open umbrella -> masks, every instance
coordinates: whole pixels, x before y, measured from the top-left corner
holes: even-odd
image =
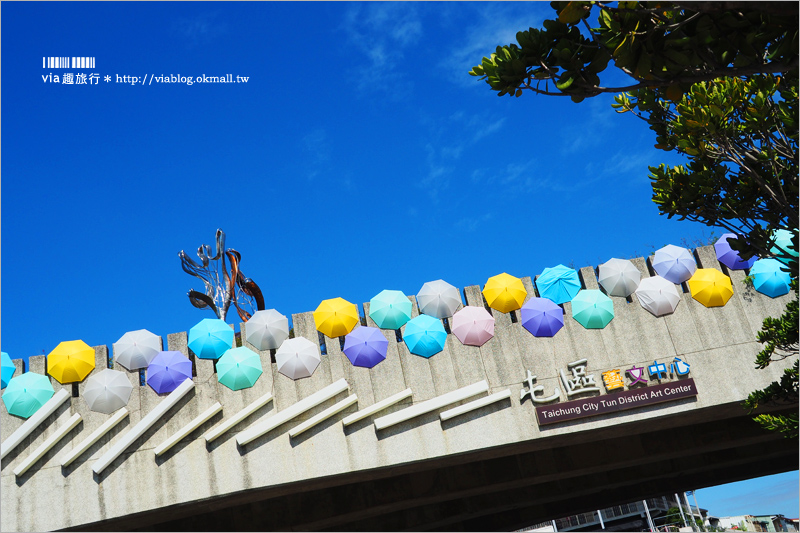
[[[641,306],[652,314],[657,317],[673,313],[681,299],[675,284],[660,276],[653,276],[642,280],[635,292]]]
[[[294,380],[311,376],[321,362],[319,346],[305,338],[300,337],[285,340],[275,354],[277,366],[279,372]]]
[[[520,308],[527,296],[527,292],[520,278],[504,273],[488,278],[483,290],[483,294],[489,306],[501,312],[506,313]]]
[[[419,315],[411,320],[405,325],[405,329],[403,335],[403,339],[411,353],[428,358],[444,349],[446,341],[447,334],[440,320],[428,315]]]
[[[192,379],[192,363],[188,358],[178,351],[160,351],[153,359],[147,367],[147,377],[146,382],[158,394],[163,394],[171,392],[187,379]]]
[[[635,291],[641,280],[641,273],[631,261],[626,259],[611,258],[605,263],[598,266],[598,281],[608,294],[612,296],[627,297]]]
[[[260,350],[277,349],[289,336],[289,331],[288,318],[284,315],[274,309],[256,311],[246,323],[246,340]]]
[[[2,397],[4,403],[9,414],[24,418],[28,418],[33,414],[54,395],[54,390],[47,376],[30,372],[26,372],[10,380]]]
[[[88,378],[83,394],[83,398],[90,410],[103,413],[110,414],[128,404],[133,387],[127,375],[123,372],[106,368],[94,374]]]
[[[188,339],[188,346],[197,357],[204,359],[218,359],[228,349],[232,347],[234,338],[234,331],[224,320],[207,318],[202,320],[189,330]]]
[[[451,330],[464,345],[481,346],[494,336],[495,319],[484,307],[466,306],[455,313],[452,319]]]
[[[431,281],[424,283],[416,297],[420,313],[438,318],[446,318],[452,316],[459,308],[462,304],[461,296],[457,288],[443,280],[439,280]]]
[[[688,281],[690,291],[693,298],[707,307],[713,307],[724,306],[733,294],[733,288],[730,278],[718,270],[711,268],[702,268],[697,270]]]
[[[3,386],[0,388],[6,388],[8,384],[16,370],[16,368],[7,352],[1,352],[0,361],[0,384]]]
[[[536,337],[551,337],[564,326],[564,313],[562,308],[551,300],[547,298],[534,297],[529,299],[521,309],[521,322],[524,328]]]
[[[94,349],[81,340],[74,340],[72,341],[63,341],[52,351],[47,356],[47,372],[62,384],[82,381],[95,367],[95,354]]]
[[[670,244],[656,251],[652,263],[653,268],[656,270],[657,274],[676,284],[682,283],[688,280],[693,274],[698,267],[691,253],[687,249]]]
[[[411,302],[403,292],[398,290],[383,290],[370,300],[370,311],[369,316],[375,322],[379,328],[388,329],[398,329],[404,325],[411,317],[412,311],[412,306]]]
[[[115,361],[128,370],[135,370],[146,368],[149,363],[162,348],[161,339],[156,335],[145,329],[132,331],[126,332],[117,342],[113,344],[114,350]]]
[[[757,291],[774,298],[788,293],[790,289],[790,283],[791,279],[789,273],[782,270],[783,264],[779,260],[772,258],[765,258],[756,261],[750,271],[750,274],[753,278],[753,283],[754,287]]]
[[[323,300],[313,313],[313,317],[318,330],[329,337],[333,338],[348,334],[360,321],[358,310],[355,304],[349,302],[340,297],[331,299]]]
[[[773,232],[772,236],[776,244],[770,249],[770,253],[779,256],[783,254],[782,249],[791,256],[798,257],[798,251],[795,249],[790,249],[792,246],[792,232],[784,229],[779,229]],[[787,259],[778,259],[785,264],[789,264]]]
[[[545,268],[542,272],[536,279],[536,286],[541,297],[548,298],[557,304],[561,304],[570,301],[581,289],[581,283],[575,270],[560,264],[554,267]]]
[[[586,328],[591,329],[598,329],[603,328],[614,318],[613,302],[610,298],[597,289],[583,289],[571,301],[573,318]]]
[[[386,358],[388,346],[388,342],[382,332],[377,328],[362,326],[355,329],[345,337],[343,352],[354,366],[371,368]],[[406,301],[411,303],[406,297]]]
[[[718,260],[727,267],[732,270],[742,270],[750,268],[758,258],[755,255],[746,261],[742,260],[738,252],[731,247],[729,240],[737,240],[737,235],[732,233],[724,233],[714,244],[716,255]]]
[[[218,382],[235,391],[253,386],[263,372],[263,369],[259,355],[247,347],[236,347],[226,351],[216,363]]]

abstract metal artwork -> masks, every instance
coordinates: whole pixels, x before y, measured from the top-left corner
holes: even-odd
[[[205,293],[190,289],[188,296],[192,305],[200,309],[210,308],[220,320],[224,320],[231,303],[235,306],[241,319],[246,322],[255,310],[264,310],[265,306],[261,291],[254,281],[244,276],[239,269],[241,254],[232,248],[225,249],[225,233],[220,229],[216,230],[216,251],[212,257],[210,245],[203,244],[199,247],[197,253],[200,263],[192,259],[182,250],[179,254],[182,268],[185,272],[202,280],[205,287]],[[250,308],[250,312],[244,308]]]

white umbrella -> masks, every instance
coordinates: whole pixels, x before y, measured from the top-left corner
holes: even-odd
[[[417,302],[420,313],[439,318],[446,318],[452,316],[462,305],[462,300],[458,289],[452,285],[440,279],[435,281],[425,282],[417,295]]]
[[[125,333],[117,342],[113,344],[114,352],[114,360],[130,371],[146,368],[152,360],[162,349],[161,339],[156,335],[145,329]]]
[[[658,275],[663,277],[669,281],[676,284],[682,283],[688,280],[693,275],[697,268],[697,265],[691,253],[687,249],[673,245],[668,245],[656,251],[652,263],[652,265]]]
[[[641,280],[641,273],[633,264],[630,260],[613,258],[598,267],[598,281],[609,295],[616,296],[627,297],[635,291]]]
[[[289,336],[289,331],[288,318],[284,315],[274,309],[260,310],[253,314],[246,324],[246,340],[260,350],[277,349]]]
[[[278,370],[281,373],[294,380],[311,376],[321,362],[319,346],[304,338],[300,337],[298,338],[288,339],[282,343],[275,356]]]
[[[642,307],[658,317],[664,315],[674,312],[681,298],[675,285],[668,280],[660,276],[654,276],[642,280],[635,292]]]
[[[127,375],[120,371],[109,369],[104,369],[92,375],[88,379],[82,396],[90,410],[107,414],[111,413],[128,404],[133,387]]]

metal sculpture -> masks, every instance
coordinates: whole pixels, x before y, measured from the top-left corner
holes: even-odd
[[[200,309],[210,308],[218,318],[224,320],[231,303],[235,306],[240,318],[246,322],[253,313],[244,308],[264,310],[265,306],[261,291],[254,281],[244,276],[239,269],[241,255],[237,250],[225,248],[225,233],[220,229],[216,230],[216,253],[211,257],[211,246],[203,244],[199,247],[197,253],[200,263],[193,260],[182,250],[179,254],[182,268],[185,272],[202,280],[205,286],[205,294],[191,288],[187,294],[193,306]],[[225,262],[230,262],[230,268]]]

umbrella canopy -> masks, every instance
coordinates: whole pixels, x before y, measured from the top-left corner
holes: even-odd
[[[235,391],[253,386],[263,372],[263,369],[259,355],[247,347],[237,347],[227,350],[217,362],[216,365],[218,381],[222,384]]]
[[[742,270],[750,268],[758,258],[755,255],[746,261],[742,260],[738,252],[732,249],[729,240],[737,240],[737,235],[732,233],[724,233],[716,242],[714,245],[717,258],[720,262],[730,269],[735,270]]]
[[[462,304],[461,296],[457,288],[441,279],[424,283],[416,297],[420,313],[438,318],[446,318],[452,316],[459,308]]]
[[[171,392],[187,379],[192,379],[192,363],[188,358],[178,351],[160,351],[153,359],[147,368],[147,377],[146,382],[158,394],[163,394]]]
[[[279,372],[294,380],[311,376],[321,362],[319,347],[315,344],[307,339],[302,337],[287,339],[276,352],[276,359],[277,367]]]
[[[560,264],[554,267],[545,268],[541,274],[536,279],[536,286],[541,297],[548,298],[557,304],[561,304],[572,300],[581,289],[581,284],[576,270]]]
[[[288,318],[284,315],[274,309],[256,311],[246,323],[246,340],[260,350],[277,349],[289,336],[289,331]]]
[[[584,289],[579,292],[571,302],[573,318],[586,328],[591,329],[598,329],[603,328],[614,318],[613,302],[610,298],[597,289]]]
[[[419,315],[407,323],[403,334],[403,339],[411,353],[428,358],[444,349],[446,341],[447,334],[440,320],[428,315]]]
[[[355,329],[345,337],[343,352],[354,366],[371,368],[386,358],[388,346],[388,342],[380,329],[371,327],[362,326]],[[410,303],[409,299],[405,298],[406,302]]]
[[[451,326],[451,331],[464,345],[481,346],[494,336],[495,319],[484,307],[466,306],[454,314]]]
[[[8,384],[16,370],[16,368],[7,352],[1,352],[0,361],[0,383],[2,386],[1,388],[6,388]]]
[[[660,276],[653,276],[642,280],[635,293],[642,307],[657,317],[673,313],[681,299],[675,284]]]
[[[697,270],[694,274],[688,281],[690,291],[693,298],[707,307],[713,307],[724,306],[733,294],[733,289],[730,278],[718,270],[711,268],[703,268]]]
[[[792,232],[784,229],[779,229],[773,232],[772,236],[775,241],[775,245],[770,250],[771,253],[777,256],[783,253],[779,248],[781,248],[794,257],[798,257],[798,251],[790,249],[792,245]],[[780,261],[786,264],[786,260],[781,259]]]
[[[693,275],[697,268],[696,263],[691,253],[687,249],[673,245],[668,245],[656,251],[652,263],[653,268],[656,270],[657,274],[676,284],[682,283],[686,281]]]
[[[161,339],[156,335],[145,329],[125,333],[117,342],[113,344],[114,350],[115,361],[128,370],[135,370],[146,368],[152,360],[162,349]]]
[[[123,372],[106,368],[94,374],[88,379],[82,396],[90,410],[103,413],[110,414],[128,404],[133,387],[127,375]]]
[[[598,280],[601,286],[605,289],[606,293],[612,296],[626,297],[633,293],[637,288],[641,280],[641,273],[631,261],[624,259],[613,258],[598,266]]]
[[[202,320],[189,330],[188,339],[188,346],[200,359],[218,359],[227,350],[232,347],[234,339],[234,334],[233,330],[224,320],[207,318]]]
[[[340,297],[331,299],[323,300],[314,312],[313,315],[317,330],[331,338],[335,338],[350,333],[353,329],[360,321],[358,310],[355,304],[349,302]]]
[[[782,270],[783,264],[779,260],[772,258],[765,258],[756,261],[750,271],[750,274],[753,278],[753,283],[754,287],[757,291],[774,298],[788,293],[790,289],[790,283],[791,279],[789,273]]]
[[[56,348],[47,355],[47,372],[62,384],[82,381],[95,367],[95,354],[94,349],[89,346],[82,340],[62,341]]]
[[[528,300],[521,309],[521,322],[524,328],[536,337],[551,337],[564,326],[564,313],[562,308],[551,300],[547,298],[540,298],[536,297]]]
[[[10,380],[2,397],[4,403],[9,414],[24,418],[28,418],[33,414],[55,394],[49,379],[45,376],[31,372],[27,372]]]
[[[370,311],[369,316],[375,322],[379,328],[388,329],[398,329],[411,319],[412,310],[412,306],[411,302],[403,292],[398,290],[383,290],[370,300]]]
[[[521,279],[504,273],[488,278],[483,290],[483,294],[489,306],[501,312],[506,313],[520,308],[527,296],[527,292],[523,285]]]

